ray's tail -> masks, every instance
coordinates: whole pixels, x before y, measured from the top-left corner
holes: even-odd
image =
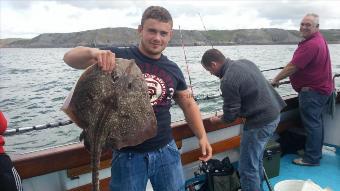
[[[92,148],[91,149],[91,160],[92,178],[92,190],[95,191],[100,191],[99,173],[100,165],[100,159],[102,151],[100,144],[94,144]]]

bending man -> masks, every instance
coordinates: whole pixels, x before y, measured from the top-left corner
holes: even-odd
[[[222,92],[223,102],[223,117],[213,117],[209,120],[213,123],[233,122],[236,118],[241,117],[246,119],[244,124],[243,131],[241,138],[239,168],[240,178],[242,191],[258,191],[262,190],[263,174],[263,155],[266,144],[274,132],[280,120],[280,112],[286,105],[280,96],[266,79],[254,63],[248,60],[233,60],[226,58],[218,49],[210,49],[204,53],[201,62],[204,68],[212,74],[220,78],[221,82],[220,87]]]

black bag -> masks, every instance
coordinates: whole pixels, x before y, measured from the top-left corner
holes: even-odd
[[[192,189],[195,188],[191,185],[187,185],[187,190],[208,191],[236,191],[240,188],[240,184],[239,177],[237,173],[231,163],[228,157],[227,157],[222,160],[222,161],[215,159],[210,159],[210,160],[206,162],[202,162],[202,163],[199,168],[201,172],[201,174],[196,173],[194,177],[201,177],[200,182],[196,182],[195,186],[196,185],[202,182],[202,186],[201,184],[198,189]],[[202,181],[202,176],[204,176],[204,178]]]

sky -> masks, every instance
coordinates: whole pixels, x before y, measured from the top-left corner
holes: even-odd
[[[198,0],[194,1],[186,0],[136,0],[132,1],[124,0],[47,0],[43,1],[33,0],[0,0],[0,39],[11,38],[32,38],[44,33],[66,33],[83,31],[111,27],[127,27],[136,29],[140,21],[142,13],[148,6],[155,5],[159,5],[164,7],[169,10],[173,18],[174,24],[174,30],[179,28],[186,30],[204,30],[204,26],[207,30],[223,30],[246,29],[271,28],[289,29],[298,30],[299,24],[303,16],[307,13],[313,12],[319,14],[320,18],[320,29],[340,29],[340,0],[232,0]]]

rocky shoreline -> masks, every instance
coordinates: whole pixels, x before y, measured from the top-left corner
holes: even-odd
[[[137,44],[138,42],[137,30],[130,28],[102,28],[104,29],[91,30],[79,32],[67,33],[45,33],[31,39],[0,39],[0,48],[68,48],[78,46],[100,47],[111,46],[129,46]],[[182,30],[183,40],[185,46],[210,46],[211,42],[215,46],[240,45],[264,45],[287,44],[295,44],[302,40],[298,31],[270,28],[265,28],[263,29],[249,29],[227,30],[211,30],[207,31],[191,30]],[[328,29],[324,30],[320,30],[330,44],[340,44],[340,29]],[[173,39],[170,41],[169,46],[181,46],[180,31],[175,29]]]

